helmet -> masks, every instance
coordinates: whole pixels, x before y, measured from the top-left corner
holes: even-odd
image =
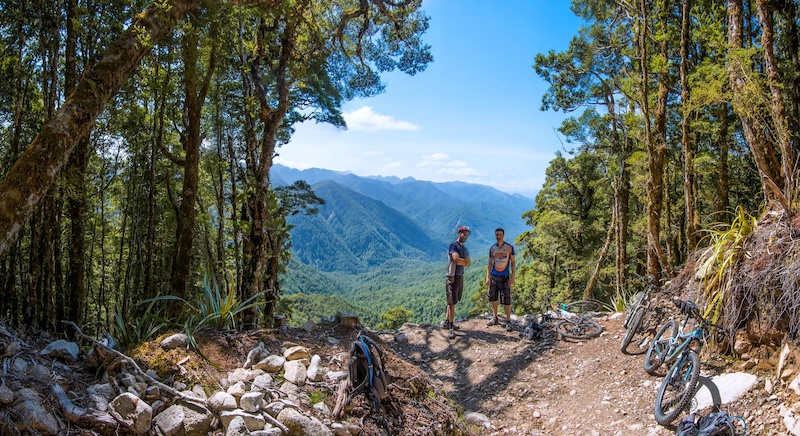
[[[469,234],[471,232],[468,226],[462,226],[458,228],[458,233],[465,232]]]

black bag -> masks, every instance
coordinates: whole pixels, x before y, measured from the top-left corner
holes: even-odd
[[[734,429],[730,416],[724,411],[717,411],[704,416],[694,413],[682,419],[679,423],[676,429],[676,436],[735,436]]]
[[[385,396],[388,385],[387,376],[385,372],[383,352],[373,339],[360,334],[351,346],[350,357],[348,364],[352,390],[349,395],[348,402],[357,395],[364,393],[371,402],[374,408],[378,408],[381,399]]]
[[[526,327],[521,335],[522,336],[529,340],[533,340],[538,339],[542,337],[542,332],[543,328],[541,324],[540,324],[533,319]]]

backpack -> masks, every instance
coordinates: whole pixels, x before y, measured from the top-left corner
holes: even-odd
[[[541,324],[540,324],[533,319],[526,327],[521,335],[527,339],[530,340],[538,339],[542,337],[542,332],[543,328]]]
[[[730,417],[726,411],[717,411],[704,416],[694,413],[682,419],[679,423],[676,429],[676,436],[735,436],[734,428],[731,418],[742,419],[739,417]]]
[[[350,357],[348,363],[349,373],[352,390],[348,397],[348,402],[356,396],[362,393],[372,402],[373,408],[378,408],[380,400],[385,396],[388,385],[387,376],[385,372],[383,352],[374,340],[366,336],[360,334],[351,346]]]

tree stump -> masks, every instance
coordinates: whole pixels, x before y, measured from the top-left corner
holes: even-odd
[[[337,318],[338,322],[347,327],[356,328],[360,327],[359,317],[353,313],[347,312],[337,312]]]

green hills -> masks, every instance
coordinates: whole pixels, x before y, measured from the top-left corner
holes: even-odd
[[[300,214],[290,217],[293,257],[283,278],[284,297],[293,309],[291,323],[300,324],[310,319],[332,316],[340,309],[357,313],[364,324],[374,326],[388,309],[400,306],[413,312],[412,321],[422,323],[439,323],[445,315],[444,280],[448,246],[455,239],[457,226],[468,225],[473,230],[467,245],[474,262],[465,275],[465,296],[457,309],[457,316],[462,317],[474,307],[468,298],[475,292],[485,292],[483,281],[489,248],[494,242],[494,228],[506,228],[506,241],[511,243],[527,228],[521,214],[533,208],[534,201],[523,196],[506,194],[490,187],[459,182],[437,183],[416,180],[379,177],[371,178],[320,169],[300,170],[274,165],[271,177],[275,185],[290,184],[297,180],[304,180],[311,184],[316,195],[326,200],[317,214],[307,216]]]

